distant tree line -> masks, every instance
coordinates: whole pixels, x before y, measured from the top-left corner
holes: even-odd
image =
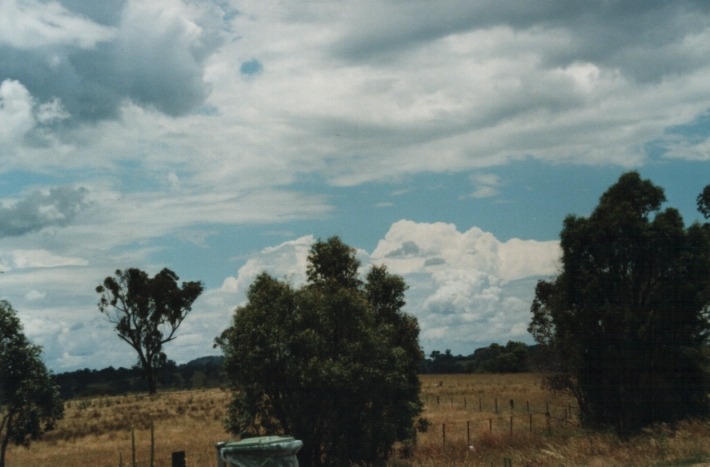
[[[487,347],[477,349],[470,356],[454,355],[448,349],[443,352],[435,350],[421,364],[419,373],[428,374],[486,373],[508,373],[534,371],[538,368],[534,357],[537,346],[529,346],[521,342],[510,341],[505,345],[494,343]],[[137,367],[129,368],[111,366],[100,370],[82,369],[55,375],[61,397],[66,400],[73,398],[146,392],[148,388],[141,369]],[[192,389],[222,387],[228,382],[224,373],[222,356],[207,356],[179,365],[169,359],[158,377],[158,388],[163,389]]]
[[[466,356],[460,355],[453,355],[449,349],[443,352],[436,350],[431,352],[430,356],[422,362],[420,372],[426,374],[488,373],[508,373],[527,372],[537,368],[535,356],[536,346],[529,346],[521,342],[509,341],[505,346],[494,343],[487,347],[477,349],[471,354]]]
[[[61,397],[66,400],[71,398],[146,392],[148,387],[141,368],[136,367],[130,368],[115,368],[111,366],[100,370],[85,369],[62,373],[55,376]],[[174,361],[168,360],[159,374],[157,385],[162,389],[193,389],[219,387],[225,380],[223,370],[223,356],[209,356],[196,359],[184,364],[177,365]]]

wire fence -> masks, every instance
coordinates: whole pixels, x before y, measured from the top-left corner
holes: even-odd
[[[441,444],[465,442],[470,445],[475,437],[484,434],[500,436],[506,434],[511,436],[521,432],[541,434],[550,434],[561,426],[576,428],[579,424],[578,408],[570,403],[566,404],[552,404],[548,401],[541,406],[533,406],[529,401],[517,402],[513,399],[494,398],[485,400],[481,397],[468,397],[458,398],[435,395],[424,395],[424,402],[431,405],[444,406],[468,412],[469,416],[456,415],[457,420],[431,423],[426,438],[431,442],[438,438]]]

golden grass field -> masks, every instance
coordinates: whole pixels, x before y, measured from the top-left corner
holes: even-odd
[[[664,427],[657,427],[626,442],[609,433],[588,433],[578,427],[573,400],[551,394],[541,387],[541,377],[535,374],[485,375],[440,375],[422,376],[422,397],[426,404],[424,416],[432,422],[429,431],[421,435],[412,456],[404,459],[396,452],[390,466],[501,466],[507,464],[515,466],[582,465],[599,466],[710,465],[710,422],[686,422],[674,431]],[[226,390],[212,389],[162,393],[156,396],[132,395],[72,400],[66,403],[65,417],[56,430],[47,434],[44,440],[32,444],[30,449],[10,447],[7,460],[9,466],[106,466],[131,465],[131,428],[134,427],[137,465],[148,466],[150,449],[150,422],[154,424],[155,466],[171,466],[171,452],[185,450],[187,466],[216,466],[215,442],[231,439],[221,424],[230,396]],[[551,417],[544,415],[549,407]]]

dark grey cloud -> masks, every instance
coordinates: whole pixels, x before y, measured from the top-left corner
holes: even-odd
[[[69,225],[88,204],[87,200],[88,190],[84,188],[62,187],[52,188],[47,194],[38,191],[31,194],[25,198],[10,205],[0,206],[0,238],[5,237],[19,236],[51,227],[63,227]]]
[[[62,0],[62,19],[73,18],[82,26],[92,28],[92,40],[87,40],[80,30],[64,31],[60,41],[49,34],[40,47],[0,41],[0,80],[13,79],[21,82],[40,103],[59,99],[63,108],[71,117],[65,124],[115,118],[123,102],[130,101],[144,107],[149,107],[171,116],[184,115],[198,107],[209,94],[209,89],[203,78],[205,60],[221,43],[221,36],[215,27],[221,20],[221,9],[217,8],[217,18],[209,18],[209,28],[195,23],[205,18],[187,18],[179,8],[159,10],[157,6],[143,7],[148,3],[108,0],[87,2],[78,0]],[[58,29],[64,26],[47,24],[47,30]],[[72,34],[83,39],[70,40]],[[95,31],[103,31],[101,37]]]
[[[710,27],[710,3],[705,0],[633,0],[625,1],[593,0],[572,2],[567,0],[547,0],[524,2],[494,0],[435,2],[424,0],[414,0],[409,2],[381,1],[356,11],[352,26],[334,46],[334,54],[342,59],[359,61],[379,58],[386,59],[424,43],[454,34],[500,27],[507,27],[517,31],[566,31],[568,39],[563,45],[551,45],[538,51],[544,64],[548,66],[565,66],[576,61],[585,61],[622,70],[629,76],[640,81],[658,80],[666,74],[684,72],[705,64],[705,58],[681,46],[686,38]]]

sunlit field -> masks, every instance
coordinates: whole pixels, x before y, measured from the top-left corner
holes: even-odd
[[[710,422],[686,422],[674,431],[666,427],[656,427],[624,443],[611,433],[589,433],[579,428],[573,399],[553,395],[542,388],[540,375],[531,374],[513,375],[440,375],[422,376],[422,398],[426,403],[425,416],[430,422],[429,430],[421,435],[412,453],[398,448],[390,464],[394,466],[524,465],[529,466],[565,465],[609,466],[688,465],[710,463]],[[170,466],[172,452],[184,451],[188,466],[216,466],[215,442],[231,439],[221,423],[230,397],[227,391],[214,389],[161,393],[156,396],[133,395],[74,400],[66,402],[66,414],[56,430],[28,449],[11,447],[8,454],[8,466],[73,466],[80,465],[105,466],[132,465],[132,426],[134,430],[136,465],[148,467],[150,458],[151,420],[154,428],[154,466]]]

